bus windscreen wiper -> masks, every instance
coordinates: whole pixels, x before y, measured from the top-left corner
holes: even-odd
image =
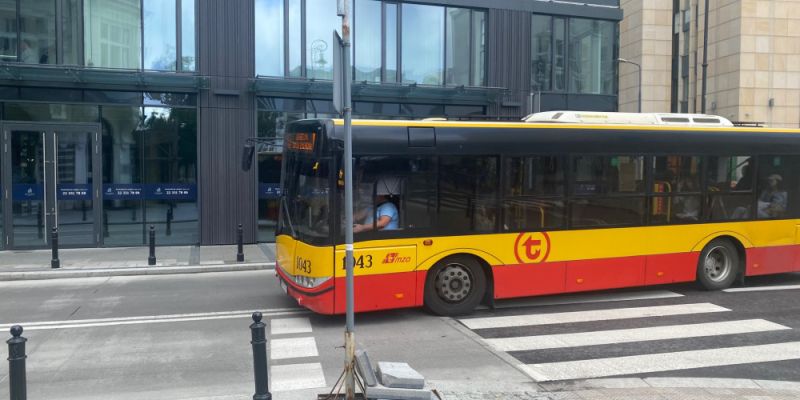
[[[280,201],[283,212],[282,214],[284,215],[286,222],[288,222],[288,226],[290,229],[293,238],[296,238],[297,236],[295,231],[293,225],[286,202],[286,195],[282,194],[281,193]],[[280,219],[283,221],[284,218]]]

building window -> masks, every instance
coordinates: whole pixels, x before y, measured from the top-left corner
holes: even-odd
[[[534,90],[583,94],[601,94],[610,95],[614,94],[616,82],[615,63],[618,43],[616,37],[616,22],[611,21],[577,18],[565,18],[533,14],[532,18],[531,55],[531,85]]]
[[[121,0],[113,2],[98,0],[84,0],[84,49],[85,65],[92,67],[176,71],[192,71],[195,67],[194,0]]]
[[[486,80],[485,55],[486,12],[478,10],[374,0],[353,0],[352,7],[353,32],[351,52],[354,82],[398,82],[437,85],[452,85],[477,86],[484,85]],[[327,0],[255,0],[256,30],[256,76],[271,76],[305,77],[312,79],[332,79],[333,46],[331,32],[340,28],[342,20],[336,15],[335,2]]]

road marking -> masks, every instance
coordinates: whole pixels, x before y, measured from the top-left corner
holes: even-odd
[[[526,372],[537,381],[547,381],[596,378],[600,377],[668,371],[731,365],[800,359],[800,341],[773,344],[698,350],[609,358],[525,365]]]
[[[495,306],[496,309],[502,309],[523,307],[592,303],[644,300],[684,297],[684,295],[670,291],[660,290],[642,291],[622,293],[594,294],[566,295],[539,297],[527,299],[505,300],[499,301]],[[483,306],[479,309],[485,309],[489,307]]]
[[[659,306],[611,309],[557,313],[525,315],[460,319],[459,321],[471,329],[483,329],[557,324],[593,321],[610,320],[692,314],[730,311],[731,310],[709,303],[697,303],[695,304],[687,304]]]
[[[251,317],[253,311],[229,311],[225,312],[196,313],[129,317],[116,318],[94,319],[51,321],[28,322],[5,324],[0,324],[0,330],[5,330],[14,325],[21,325],[25,331],[55,329],[63,329],[142,324],[197,321],[208,320],[247,318]],[[261,311],[264,318],[268,318],[278,316],[291,316],[295,315],[308,314],[310,311],[299,308],[275,308]]]
[[[320,363],[308,363],[304,364],[277,365],[270,368],[270,377],[271,391],[276,392],[317,388],[321,388],[326,386],[324,374]]]
[[[272,339],[270,342],[270,358],[274,360],[293,358],[314,357],[319,355],[314,337],[304,337],[301,338]]]
[[[272,319],[270,322],[271,335],[278,335],[302,333],[308,333],[313,332],[309,318],[279,318],[277,319]]]
[[[723,292],[744,292],[767,291],[793,290],[800,289],[800,285],[776,285],[774,286],[750,287],[724,289]]]
[[[761,319],[665,326],[642,328],[599,331],[576,333],[489,339],[483,339],[496,350],[503,351],[523,351],[624,343],[686,338],[704,337],[791,329],[791,328]]]

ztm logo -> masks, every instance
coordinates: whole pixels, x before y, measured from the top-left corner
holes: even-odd
[[[382,264],[402,263],[406,263],[411,261],[411,257],[407,256],[399,256],[399,253],[393,252],[387,254],[385,258],[382,260]]]
[[[523,232],[516,237],[514,252],[516,258],[521,264],[540,263],[546,261],[549,255],[551,246],[550,239],[546,232],[539,232],[531,233]]]

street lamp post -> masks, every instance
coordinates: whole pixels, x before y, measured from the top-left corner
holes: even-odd
[[[638,112],[641,113],[642,111],[642,73],[640,64],[622,58],[618,58],[616,62],[622,63],[626,63],[634,65],[637,69],[638,77]]]

